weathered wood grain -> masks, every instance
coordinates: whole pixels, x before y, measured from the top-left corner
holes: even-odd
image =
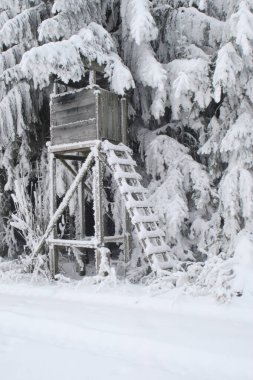
[[[126,141],[126,124],[127,120],[125,101],[123,107],[121,98],[118,95],[98,87],[93,88],[86,88],[72,92],[60,94],[51,97],[51,141],[52,145],[57,145],[78,142],[93,140],[100,140],[107,139],[114,142]]]
[[[85,120],[74,124],[73,126],[68,125],[56,126],[51,127],[51,141],[53,145],[68,144],[76,142],[82,141],[97,140],[96,129],[95,119],[91,122]]]

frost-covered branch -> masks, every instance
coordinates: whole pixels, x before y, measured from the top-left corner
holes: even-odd
[[[0,31],[0,50],[2,50],[4,46],[6,47],[10,47],[16,44],[23,42],[24,40],[28,41],[33,39],[36,37],[37,29],[41,21],[41,17],[46,14],[46,10],[45,3],[41,2],[38,6],[25,10],[13,18],[9,20],[5,23]]]
[[[32,79],[35,86],[42,88],[48,86],[50,81],[50,76],[53,74],[59,77],[63,82],[68,83],[70,80],[78,82],[84,74],[85,70],[83,65],[82,58],[86,59],[90,62],[95,61],[101,65],[105,65],[105,71],[111,84],[111,89],[120,94],[124,94],[124,92],[134,86],[134,83],[131,74],[119,57],[115,52],[115,47],[112,39],[108,33],[99,25],[95,23],[91,23],[87,28],[83,28],[77,35],[72,36],[69,40],[51,43],[46,44],[40,47],[34,48],[24,54],[19,66],[27,79]]]
[[[53,17],[43,21],[39,28],[39,40],[48,42],[51,41],[55,41],[63,39],[67,39],[92,22],[101,22],[101,5],[100,1],[96,0],[68,1],[61,1],[59,0],[54,3],[52,10],[52,14],[58,13]]]
[[[142,43],[146,43],[155,39],[158,34],[158,30],[155,23],[150,11],[151,3],[149,0],[141,0],[137,1],[133,0],[122,0],[121,10],[121,14],[124,24],[124,28],[130,29],[129,30],[131,38],[135,41],[137,45],[141,45]]]
[[[205,109],[211,101],[211,86],[209,72],[209,62],[201,58],[196,59],[188,59],[174,60],[163,67],[167,68],[168,78],[168,83],[170,87],[169,96],[169,101],[172,112],[172,118],[176,120],[182,119],[186,114],[188,118],[194,104],[197,104],[199,112],[201,109]],[[191,116],[196,117],[196,112]]]
[[[170,137],[162,135],[159,136],[142,128],[139,133],[139,139],[141,143],[141,149],[145,156],[146,168],[152,179],[149,186],[150,198],[155,206],[166,234],[167,241],[176,246],[175,251],[178,257],[184,258],[183,251],[188,247],[190,250],[190,243],[185,236],[185,228],[187,223],[192,223],[192,205],[188,203],[189,195],[195,204],[195,208],[204,219],[210,204],[210,200],[212,192],[208,175],[202,166],[194,160],[188,153],[188,149]]]

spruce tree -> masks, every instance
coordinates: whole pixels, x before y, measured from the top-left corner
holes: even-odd
[[[95,61],[105,66],[105,74],[111,90],[121,95],[127,93],[129,101],[129,123],[131,131],[131,143],[140,159],[144,162],[148,177],[150,196],[157,208],[167,241],[183,268],[188,267],[188,280],[207,288],[214,288],[217,283],[225,284],[225,278],[230,280],[238,270],[241,242],[246,240],[250,243],[252,211],[252,165],[251,128],[253,95],[252,88],[252,75],[253,5],[252,0],[127,0],[80,0],[76,1],[0,0],[0,210],[1,234],[5,236],[1,244],[8,241],[9,253],[21,252],[9,220],[14,208],[10,195],[16,191],[18,182],[29,192],[38,179],[40,172],[46,173],[45,143],[49,138],[49,97],[55,77],[67,84],[80,81],[85,74],[84,61]],[[63,171],[60,177],[59,196],[63,191],[69,180]]]

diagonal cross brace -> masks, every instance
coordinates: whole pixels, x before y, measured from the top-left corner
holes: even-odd
[[[38,254],[55,225],[67,207],[69,203],[71,198],[76,190],[83,177],[84,177],[92,163],[95,157],[95,154],[93,149],[89,154],[86,160],[81,167],[78,172],[73,182],[68,190],[65,195],[62,201],[49,222],[48,226],[45,232],[37,246],[34,252],[33,257],[34,257]]]

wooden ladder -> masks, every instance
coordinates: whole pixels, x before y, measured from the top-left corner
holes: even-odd
[[[104,141],[101,146],[102,152],[106,155],[107,161],[111,169],[114,178],[119,188],[123,200],[132,222],[136,230],[137,236],[144,253],[148,260],[153,271],[170,268],[173,266],[171,258],[169,254],[170,250],[164,239],[164,233],[159,227],[159,220],[152,207],[150,202],[147,197],[147,190],[140,184],[141,175],[136,172],[135,168],[138,164],[133,160],[131,149],[122,143],[118,145],[115,145],[107,141]]]

